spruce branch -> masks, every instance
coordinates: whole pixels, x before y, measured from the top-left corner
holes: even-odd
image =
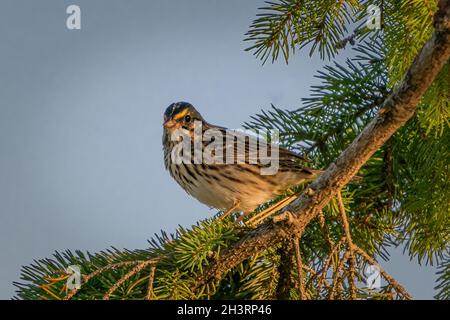
[[[412,117],[420,102],[421,98],[450,57],[450,0],[440,0],[439,8],[434,18],[434,25],[435,31],[412,63],[402,81],[388,98],[384,100],[382,107],[374,118],[357,137],[310,187],[315,192],[308,194],[304,193],[285,209],[293,214],[293,219],[276,224],[266,223],[251,231],[210,266],[205,271],[203,275],[197,279],[194,289],[219,278],[229,270],[244,260],[269,248],[280,242],[298,237],[311,220],[316,217],[329,201],[335,196],[338,191],[353,178],[364,163],[400,128]]]
[[[79,288],[75,288],[68,292],[66,296],[62,299],[64,300],[68,300],[72,299],[75,295],[81,288],[82,286],[100,274],[104,272],[108,271],[112,269],[118,269],[124,267],[131,266],[140,265],[146,262],[147,261],[141,261],[137,260],[135,261],[127,261],[116,263],[109,264],[83,277],[83,280],[80,287]]]
[[[150,272],[149,276],[147,293],[146,300],[152,300],[154,296],[153,290],[154,284],[154,280],[156,268],[155,266],[152,266]]]
[[[294,250],[292,242],[284,242],[281,247],[277,251],[277,253],[280,257],[280,261],[278,267],[278,274],[279,276],[276,290],[276,294],[275,298],[278,300],[288,300],[290,297],[290,293],[292,286],[292,272],[294,265],[292,258]]]
[[[355,244],[353,247],[355,252],[356,252],[360,255],[369,263],[378,267],[380,271],[381,274],[396,291],[403,295],[406,299],[411,300],[412,300],[412,298],[410,294],[391,276],[379,265],[375,259],[374,259],[363,250],[357,246]]]
[[[353,243],[350,231],[350,228],[344,204],[342,198],[341,191],[337,191],[337,200],[343,227],[344,228],[345,236],[348,248],[348,259],[350,264],[349,271],[349,276],[348,280],[350,284],[351,293],[351,297],[354,301],[356,299],[357,289],[355,283],[355,277],[356,273],[355,270],[356,264],[356,260],[355,255],[353,249]]]
[[[247,32],[245,41],[253,43],[246,50],[251,51],[265,63],[270,57],[273,63],[281,52],[287,64],[291,51],[295,52],[296,48],[303,48],[310,44],[310,55],[317,51],[322,59],[333,57],[342,46],[342,39],[347,35],[347,25],[355,21],[352,14],[361,8],[360,2],[355,0],[339,1],[286,0],[266,1],[266,6],[259,8],[259,13]]]
[[[331,252],[334,246],[334,242],[332,240],[330,236],[326,225],[326,220],[323,211],[321,211],[318,215],[320,225],[322,233],[328,245],[330,253]]]
[[[341,240],[336,243],[330,251],[328,257],[325,262],[321,271],[320,272],[320,277],[318,280],[317,286],[319,293],[323,284],[324,285],[325,285],[331,288],[331,287],[327,282],[326,278],[328,271],[331,266],[336,254],[338,254],[340,250],[341,245],[345,242],[345,238],[344,236]],[[311,280],[308,284],[308,286],[311,282]]]
[[[103,297],[103,300],[109,300],[112,294],[125,282],[134,275],[139,272],[143,269],[150,264],[154,264],[156,262],[152,260],[148,260],[140,263],[135,266],[126,274],[117,281],[114,285],[110,287]]]
[[[302,261],[300,250],[300,242],[298,238],[294,238],[294,246],[296,261],[297,268],[298,284],[299,294],[300,300],[305,300],[306,298],[306,294],[304,284],[303,269],[304,267]]]
[[[343,272],[345,262],[349,259],[349,252],[351,251],[346,251],[343,255],[342,257],[335,268],[333,276],[332,284],[328,294],[328,299],[330,300],[334,300],[336,296],[342,292],[341,286],[343,279]]]

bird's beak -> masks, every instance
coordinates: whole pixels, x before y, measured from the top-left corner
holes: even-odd
[[[163,124],[164,127],[168,129],[175,127],[177,123],[176,121],[172,119],[167,119],[169,120],[166,120]]]

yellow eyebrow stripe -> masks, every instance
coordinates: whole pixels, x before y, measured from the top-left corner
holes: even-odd
[[[174,116],[175,121],[176,120],[179,119],[183,117],[188,113],[189,109],[187,108],[185,109]]]

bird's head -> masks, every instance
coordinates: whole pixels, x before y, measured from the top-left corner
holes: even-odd
[[[183,128],[190,131],[193,130],[195,120],[196,121],[204,121],[202,117],[199,112],[195,109],[193,105],[187,102],[177,102],[171,104],[166,110],[164,114],[164,121],[163,125],[166,130],[170,131]]]

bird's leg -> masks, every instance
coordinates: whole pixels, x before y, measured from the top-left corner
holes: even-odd
[[[277,211],[283,208],[293,201],[297,198],[297,194],[293,194],[293,195],[288,196],[283,199],[270,207],[257,214],[248,220],[247,223],[251,226],[255,226],[261,222],[263,220]]]
[[[220,215],[219,219],[222,220],[223,220],[232,213],[233,213],[235,209],[239,207],[240,203],[240,201],[238,200],[234,202],[233,206],[221,215]]]

